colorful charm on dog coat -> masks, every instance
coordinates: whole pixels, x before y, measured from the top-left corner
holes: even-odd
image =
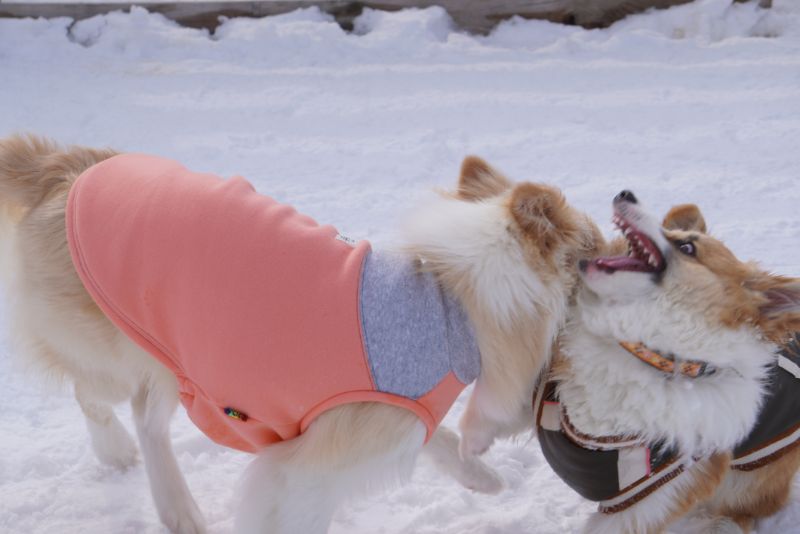
[[[432,274],[419,274],[411,261],[371,251],[367,241],[353,242],[290,207],[255,192],[252,186],[239,176],[226,181],[209,174],[193,173],[172,160],[128,153],[111,158],[86,170],[71,187],[67,208],[67,235],[73,262],[84,285],[102,311],[119,328],[174,373],[178,380],[181,400],[193,422],[214,441],[240,450],[256,451],[272,443],[296,437],[321,413],[340,404],[367,401],[387,403],[414,411],[432,433],[463,388],[478,376],[479,354],[468,319],[458,303],[442,291]]]
[[[654,444],[645,443],[636,436],[595,437],[582,434],[571,424],[565,408],[557,400],[558,383],[552,380],[537,388],[533,404],[536,430],[545,458],[562,480],[583,497],[599,503],[599,512],[614,513],[627,509],[682,473],[694,460]],[[800,339],[796,336],[778,355],[769,373],[765,398],[756,424],[748,436],[735,448],[731,468],[737,470],[752,470],[774,461],[800,444]],[[717,369],[707,363],[693,360],[676,362],[673,357],[664,356],[639,344],[621,343],[623,347],[643,362],[669,375],[682,375],[689,378],[702,379],[715,373]]]

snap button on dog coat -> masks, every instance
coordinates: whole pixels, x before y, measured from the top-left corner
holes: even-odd
[[[256,191],[243,177],[224,180],[210,174],[193,173],[170,159],[123,153],[87,169],[71,187],[66,214],[68,244],[75,267],[89,294],[114,324],[176,375],[182,402],[194,423],[216,442],[245,451],[257,451],[268,444],[296,437],[323,411],[348,402],[375,401],[410,409],[427,425],[429,437],[465,385],[478,376],[479,355],[469,322],[459,304],[443,292],[432,276],[417,273],[412,263],[370,251],[370,244],[339,239],[338,232]]]

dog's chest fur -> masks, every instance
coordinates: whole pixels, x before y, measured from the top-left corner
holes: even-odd
[[[612,311],[605,310],[605,315],[576,313],[569,326],[562,347],[569,364],[558,390],[559,399],[567,410],[574,426],[583,433],[595,436],[627,435],[638,436],[650,443],[662,442],[684,453],[700,456],[712,451],[730,450],[746,436],[756,421],[768,366],[774,359],[774,346],[756,338],[751,332],[719,329],[710,332],[698,317],[680,316],[670,324],[664,321],[641,321],[642,315],[649,312],[631,307],[621,307]],[[706,360],[718,368],[716,374],[694,378],[670,376],[634,358],[617,343],[623,341],[643,342],[652,349],[676,354],[685,359]],[[653,317],[664,317],[670,310],[656,309]]]

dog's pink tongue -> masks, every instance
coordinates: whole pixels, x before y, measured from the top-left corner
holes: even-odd
[[[595,259],[594,262],[597,267],[606,270],[636,270],[641,269],[644,265],[642,261],[634,257],[624,256],[619,256],[615,257],[604,257]]]

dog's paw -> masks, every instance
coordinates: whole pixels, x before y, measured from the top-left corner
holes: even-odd
[[[477,457],[483,454],[490,448],[494,441],[494,434],[480,428],[475,428],[470,425],[462,426],[461,433],[461,440],[459,444],[459,455],[463,461],[468,461]]]
[[[107,426],[101,427],[97,424],[95,428],[90,428],[92,448],[100,462],[122,470],[130,468],[138,462],[138,449],[132,437],[115,418]]]
[[[465,487],[474,491],[485,494],[494,495],[500,493],[505,487],[505,483],[502,477],[493,469],[477,458],[463,460],[462,468],[455,475],[459,483]]]
[[[160,510],[160,517],[163,524],[174,534],[206,534],[205,520],[193,500],[178,509]]]

